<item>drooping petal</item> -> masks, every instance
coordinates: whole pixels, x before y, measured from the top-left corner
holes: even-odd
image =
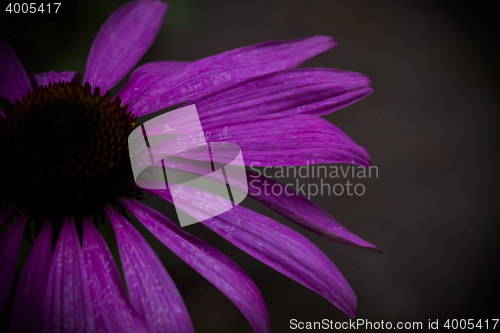
[[[109,206],[105,209],[115,231],[125,277],[131,302],[141,316],[145,319],[148,331],[161,333],[166,332],[184,333],[193,332],[192,324],[181,296],[164,267],[154,252],[137,230],[122,216],[115,210]]]
[[[274,180],[257,173],[247,170],[247,175],[249,183],[248,190],[248,195],[257,200],[281,215],[301,226],[322,236],[343,244],[357,247],[370,249],[380,253],[383,252],[372,244],[358,237],[343,226],[332,217],[324,210],[305,197],[293,190],[293,187],[288,187]]]
[[[90,333],[95,332],[95,323],[93,319],[93,313],[91,295],[89,289],[89,284],[79,240],[73,218],[68,216],[64,223],[53,256],[48,278],[47,287],[45,297],[43,331],[47,333],[86,332]]]
[[[9,330],[13,333],[33,333],[42,331],[43,319],[43,309],[45,294],[52,256],[52,221],[46,220],[43,225],[32,248],[21,275],[17,289],[13,307]],[[25,317],[29,314],[29,320]]]
[[[117,269],[110,252],[105,242],[89,218],[84,217],[83,222],[84,229],[82,251],[88,277],[90,293],[93,307],[94,318],[96,326],[97,332],[146,332],[146,328],[144,323],[130,302],[127,296]]]
[[[128,109],[133,110],[136,116],[141,116],[172,106],[205,96],[250,78],[301,65],[314,57],[327,51],[336,45],[336,41],[329,37],[323,36],[316,36],[308,38],[284,41],[272,41],[236,49],[196,61],[176,71],[167,77],[159,73],[150,72],[142,75],[135,81],[127,84],[118,95],[122,98],[124,104],[130,104]]]
[[[363,74],[333,69],[299,68],[272,73],[245,81],[222,92],[218,92],[206,97],[194,100],[201,121],[204,128],[212,123],[228,125],[260,120],[285,117],[302,114],[321,116],[338,110],[363,98],[372,92],[369,78]]]
[[[332,262],[318,248],[302,235],[269,218],[251,211],[240,206],[236,206],[235,208],[217,217],[201,222],[235,245],[264,263],[321,295],[351,317],[357,317],[357,298],[348,283]]]
[[[30,79],[33,87],[38,88],[43,85],[43,86],[47,86],[51,83],[57,83],[62,81],[66,82],[81,83],[81,75],[79,72],[71,71],[65,71],[59,72],[53,71],[45,73],[41,73],[37,74],[34,73],[30,75]]]
[[[233,177],[231,180],[231,187],[232,191],[248,191],[248,195],[295,223],[326,238],[328,238],[343,244],[361,248],[369,249],[382,254],[382,251],[372,244],[358,237],[343,226],[320,207],[316,205],[298,192],[296,192],[295,184],[291,183],[287,184],[282,184],[263,175],[261,171],[252,167],[252,169],[258,171],[258,173],[247,170],[247,175],[246,179]],[[206,169],[202,166],[196,163],[187,163],[180,159],[174,160],[169,160],[167,167],[174,169],[181,170],[201,177],[206,175]],[[223,178],[211,177],[212,181],[226,182]]]
[[[255,199],[291,221],[324,237],[346,245],[369,249],[379,253],[383,253],[380,249],[374,245],[358,237],[343,226],[332,217],[328,213],[301,194],[296,191],[296,186],[301,186],[293,183],[282,184],[265,176],[263,171],[253,168],[259,164],[250,167],[257,172],[246,170],[247,178],[231,177],[231,187],[232,191],[248,192],[248,196]],[[168,168],[173,170],[177,169],[201,177],[206,175],[206,170],[202,165],[195,163],[187,163],[186,160],[177,159],[175,160],[170,160],[165,164]],[[211,177],[212,181],[226,182],[224,178]]]
[[[267,217],[238,205],[218,216],[200,222],[208,227],[235,245],[264,263],[321,295],[347,314],[352,317],[357,317],[357,298],[348,283],[333,263],[325,256],[323,252],[303,236],[289,228]],[[199,203],[196,207],[185,205],[182,209],[190,215],[197,215],[200,207],[209,211],[211,202],[204,203],[204,194],[198,196]],[[160,190],[152,190],[150,191],[167,200],[171,200],[170,194],[166,191]],[[183,193],[187,197],[194,196],[201,190],[190,188],[186,186]]]
[[[293,166],[309,164],[336,163],[348,163],[368,167],[370,163],[370,157],[366,149],[358,145],[343,132],[326,120],[319,117],[306,115],[300,115],[284,118],[280,118],[254,122],[250,121],[243,123],[228,126],[224,124],[212,124],[204,127],[205,135],[210,142],[231,142],[237,144],[241,149],[246,166],[257,162],[261,166]]]
[[[115,11],[102,26],[93,43],[87,62],[84,78],[84,82],[89,82],[93,87],[99,86],[102,93],[108,91],[128,73],[140,59],[151,45],[155,38],[167,9],[166,3],[153,0],[140,0],[126,4]]]
[[[17,100],[21,101],[21,95],[26,96],[28,91],[32,89],[29,79],[21,63],[13,51],[3,38],[0,36],[0,96],[12,103]]]
[[[18,260],[23,234],[28,218],[28,212],[26,212],[14,222],[0,237],[0,297],[0,316],[2,315],[5,309],[14,280]],[[4,216],[8,216],[7,211],[1,214],[0,222]],[[12,210],[8,212],[12,215]]]
[[[133,200],[124,199],[120,202],[135,215],[146,227],[150,231],[171,250],[230,298],[250,322],[255,332],[269,332],[269,322],[267,310],[263,299],[257,287],[251,279],[241,268],[225,255],[209,244],[186,233],[165,217],[152,209]]]

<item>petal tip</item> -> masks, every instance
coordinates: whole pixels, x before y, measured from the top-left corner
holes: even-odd
[[[314,40],[317,42],[326,45],[324,46],[329,48],[326,50],[328,50],[336,46],[339,42],[339,41],[329,36],[323,35],[316,35],[318,36],[313,36],[307,39]]]
[[[364,247],[367,249],[375,252],[379,254],[383,254],[383,251],[379,249],[379,248],[374,245],[372,245],[368,247]]]

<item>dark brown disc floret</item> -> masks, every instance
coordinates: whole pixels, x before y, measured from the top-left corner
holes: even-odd
[[[136,119],[126,106],[122,106],[119,98],[111,100],[109,92],[101,97],[99,88],[92,89],[89,84],[81,85],[76,83],[62,82],[44,86],[22,97],[22,102],[17,101],[6,111],[6,120],[0,121],[0,186],[3,190],[3,196],[16,202],[27,208],[45,215],[55,216],[91,214],[99,210],[105,203],[112,203],[116,197],[138,190],[133,180],[128,148],[128,136],[135,126]]]

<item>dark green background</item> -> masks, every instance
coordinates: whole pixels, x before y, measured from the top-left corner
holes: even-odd
[[[246,45],[277,39],[287,39],[317,35],[329,35],[342,42],[333,50],[311,62],[308,66],[337,68],[361,72],[371,76],[374,93],[363,101],[325,117],[370,151],[373,164],[379,167],[379,178],[363,182],[367,190],[364,196],[314,197],[313,201],[320,205],[353,232],[381,248],[384,255],[336,244],[307,231],[301,231],[331,258],[347,279],[358,296],[360,318],[376,321],[422,321],[426,326],[428,319],[466,318],[485,319],[499,317],[497,277],[495,273],[498,262],[498,172],[497,135],[499,103],[498,92],[498,28],[491,8],[436,1],[303,1],[293,0],[263,1],[225,1],[178,0],[169,2],[170,8],[155,42],[140,63],[162,60],[194,60]],[[4,36],[15,51],[28,73],[70,69],[83,72],[88,53],[101,24],[123,1],[81,1],[73,11],[45,24]],[[289,320],[312,321],[326,318],[341,322],[349,318],[320,296],[278,273],[239,250],[200,224],[184,228],[189,232],[212,243],[242,266],[259,286],[268,307],[273,332],[289,332]],[[234,305],[222,294],[158,242],[150,240],[182,293],[197,332],[252,332],[250,326]],[[275,214],[247,199],[246,205],[300,230]]]

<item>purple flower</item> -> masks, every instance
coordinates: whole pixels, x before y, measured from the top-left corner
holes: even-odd
[[[10,323],[10,332],[193,332],[193,327],[180,294],[155,253],[125,216],[131,213],[158,239],[224,293],[241,310],[256,332],[269,332],[269,320],[263,298],[253,281],[240,267],[211,245],[190,235],[156,211],[139,202],[143,193],[134,183],[128,155],[127,136],[137,125],[136,118],[183,103],[196,104],[207,140],[233,142],[241,147],[247,165],[256,161],[262,166],[297,166],[312,160],[316,163],[350,163],[366,167],[370,165],[369,154],[341,131],[320,117],[362,99],[372,91],[368,77],[362,74],[332,69],[296,67],[336,46],[333,39],[323,36],[284,41],[272,41],[233,50],[193,62],[158,62],[146,64],[134,70],[129,81],[113,100],[108,91],[131,70],[153,42],[168,6],[161,1],[139,0],[120,7],[103,25],[92,45],[81,86],[79,73],[68,71],[27,75],[11,48],[0,37],[0,96],[9,102],[0,115],[0,226],[7,225],[0,239],[0,316],[4,312],[13,284],[22,238],[32,240],[33,247],[25,264],[16,290]],[[357,315],[357,299],[347,282],[332,262],[306,238],[274,220],[239,205],[202,223],[235,245],[266,264],[320,294],[352,318]],[[301,195],[265,193],[254,186],[249,186],[249,195],[295,223],[337,242],[380,252],[378,248],[351,233],[320,208]],[[128,294],[108,248],[97,227],[107,219],[115,231]],[[153,194],[172,202],[169,190],[149,190]],[[248,171],[249,179],[265,180],[272,185],[277,182]]]

